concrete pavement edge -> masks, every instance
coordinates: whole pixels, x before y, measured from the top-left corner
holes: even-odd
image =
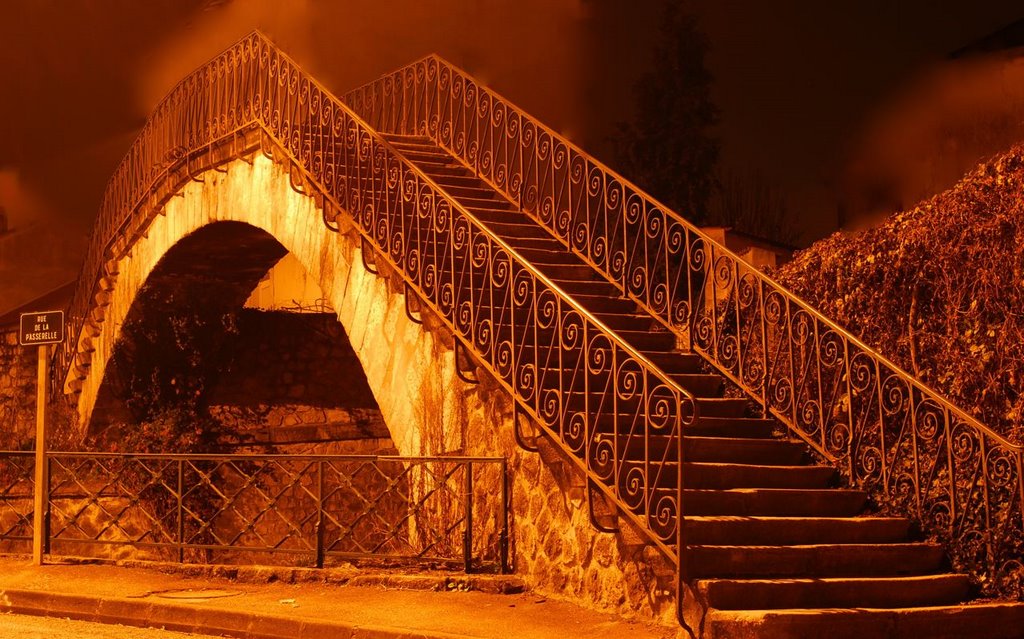
[[[138,627],[146,627],[217,636],[228,636],[243,639],[292,639],[334,637],[341,639],[473,639],[468,635],[344,623],[346,622],[297,619],[281,615],[261,614],[220,609],[212,606],[201,607],[128,598],[94,597],[27,590],[8,589],[0,591],[0,613],[9,613],[62,618]]]

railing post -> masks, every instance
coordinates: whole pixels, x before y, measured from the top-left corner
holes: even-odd
[[[677,441],[677,451],[678,455],[676,496],[677,504],[676,559],[677,563],[676,590],[676,610],[677,620],[683,628],[687,628],[684,611],[685,584],[687,580],[686,542],[684,512],[684,474],[683,470],[685,461],[684,454],[684,422],[682,412],[682,403],[677,401],[676,408],[678,434]]]
[[[472,550],[473,504],[472,492],[473,494],[472,462],[464,462],[464,468],[465,482],[464,489],[465,495],[464,499],[466,512],[464,520],[465,524],[463,539],[463,549],[464,569],[466,573],[470,573],[472,569]]]
[[[177,464],[177,484],[176,488],[177,504],[177,545],[178,563],[184,563],[184,520],[183,497],[184,475],[184,459],[178,459]]]
[[[45,465],[43,479],[44,508],[43,527],[43,551],[46,555],[50,554],[51,512],[51,484],[52,460],[48,452],[45,457]]]
[[[320,459],[317,465],[317,515],[315,527],[315,535],[316,553],[315,562],[317,568],[323,568],[325,563],[324,536],[324,509],[323,505],[324,493],[324,460]]]
[[[501,571],[502,574],[507,574],[511,572],[509,557],[509,492],[507,466],[507,459],[502,458],[500,464],[500,471],[501,491],[500,502],[501,514],[500,512],[501,529],[499,535]]]

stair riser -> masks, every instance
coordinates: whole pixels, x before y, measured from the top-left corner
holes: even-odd
[[[582,392],[583,388],[585,367],[578,362],[570,364],[563,361],[563,368],[557,368],[552,366],[557,360],[550,362],[541,362],[541,367],[537,369],[537,375],[542,381],[542,386]],[[693,374],[683,378],[673,377],[674,381],[682,388],[697,397],[716,398],[721,392],[721,379],[710,375]],[[625,341],[635,347],[642,345],[648,348],[656,347],[669,348],[668,341],[671,337],[663,337],[658,333],[643,333],[639,334],[617,331],[618,335]],[[592,393],[603,395],[606,388],[615,388],[610,378],[611,374],[606,371],[598,372],[590,371],[586,376],[591,388],[596,390]],[[639,407],[640,398],[636,398],[628,405]],[[502,332],[501,339],[509,339],[513,335]],[[651,383],[660,383],[652,372]]]
[[[449,191],[458,202],[465,208],[475,213],[477,209],[488,211],[500,211],[505,210],[511,213],[515,212],[514,206],[506,201],[486,198],[476,198],[469,196],[457,196]],[[487,224],[492,224],[488,221]]]
[[[714,418],[702,418],[700,423],[685,426],[684,434],[688,437],[714,437],[764,439],[772,438],[772,423],[759,420],[739,418],[722,419]],[[636,425],[632,432],[637,436],[641,436],[649,430],[651,435],[657,436],[672,435],[673,424],[667,424],[662,428],[660,424],[650,428],[637,413],[618,413],[618,420],[613,420],[611,415],[601,414],[590,420],[591,427],[595,433],[611,434],[615,432],[615,426]],[[710,427],[704,424],[713,420],[719,423]],[[620,430],[620,435],[625,434]]]
[[[817,517],[849,517],[861,513],[867,501],[867,495],[861,491],[845,490],[810,491],[719,491],[687,491],[684,499],[683,510],[685,515]]]
[[[468,177],[475,177],[469,169],[461,165],[440,165],[420,163],[416,163],[419,167],[428,177],[435,178],[442,178],[451,176]]]
[[[725,465],[702,465],[698,463],[684,463],[683,475],[685,488],[724,490],[739,488],[775,488],[814,489],[827,488],[834,483],[836,475],[834,469],[827,467],[788,467]],[[659,481],[655,485],[660,488],[669,488],[674,487],[678,471],[676,462],[657,463],[625,460],[622,466],[624,475],[634,468],[645,472],[652,481]]]
[[[687,539],[688,544],[729,545],[782,545],[895,543],[908,541],[910,526],[908,521],[876,518],[824,519],[794,519],[737,519],[729,521],[707,521],[691,520],[686,523]]]
[[[614,333],[634,349],[652,350],[656,349],[671,350],[675,345],[675,337],[671,334],[663,332],[639,332],[618,330]],[[499,340],[510,340],[516,345],[526,342],[530,344],[538,342],[542,345],[558,345],[560,341],[554,333],[537,331],[527,334],[525,327],[516,327],[520,330],[514,332],[502,329],[493,337]],[[565,364],[566,368],[560,369],[543,368],[537,372],[548,379],[556,380],[560,374],[566,382],[566,387],[573,378],[581,380],[582,366]],[[716,395],[711,389],[720,389],[721,378],[708,377],[705,383],[698,379],[680,383],[680,385],[694,393],[711,396]],[[550,364],[556,364],[558,352],[552,354]],[[543,367],[549,362],[540,362]]]
[[[778,580],[771,582],[743,581],[727,582],[718,584],[705,582],[699,586],[709,606],[721,610],[817,608],[898,608],[960,604],[970,596],[971,586],[969,578],[955,574],[923,578],[862,580],[858,579],[829,581],[819,580],[786,582]]]
[[[888,610],[870,609],[830,609],[814,611],[710,611],[704,627],[704,639],[875,639],[1021,639],[1024,626],[1024,606],[1011,604],[980,605]]]
[[[687,552],[691,574],[697,577],[724,577],[785,578],[892,576],[933,574],[943,567],[944,553],[940,547],[919,545],[891,544],[872,546],[840,546],[835,549],[824,547],[712,547],[690,548]]]
[[[747,415],[748,403],[745,399],[719,398],[701,398],[699,402],[699,415],[709,417],[743,417]]]
[[[723,441],[710,440],[714,443],[707,443],[704,438],[687,438],[684,443],[684,454],[687,462],[699,462],[776,465],[792,466],[802,463],[805,459],[804,450],[798,445],[776,440],[754,440]],[[632,460],[643,459],[646,450],[653,458],[668,461],[678,461],[678,443],[676,438],[662,435],[653,435],[646,437],[642,435],[632,437],[621,435],[617,438],[605,434],[598,440],[607,440],[618,452],[617,459]]]

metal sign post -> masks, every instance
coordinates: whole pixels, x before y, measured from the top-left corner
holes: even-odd
[[[34,488],[33,533],[33,564],[42,566],[45,547],[44,527],[46,523],[45,515],[48,504],[49,480],[46,459],[46,404],[49,373],[49,359],[50,345],[61,343],[64,339],[64,311],[49,311],[38,313],[23,313],[20,317],[19,343],[23,346],[37,346],[38,352]]]

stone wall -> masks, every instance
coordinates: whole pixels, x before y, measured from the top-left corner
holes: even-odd
[[[269,444],[278,444],[388,438],[389,434],[359,361],[335,314],[286,312],[245,309],[238,315],[235,351],[227,368],[210,392],[211,413],[224,427]]]
[[[349,338],[398,451],[405,455],[471,454],[507,457],[511,478],[512,553],[515,570],[540,594],[569,599],[597,609],[666,620],[672,616],[671,579],[659,579],[665,568],[661,559],[631,542],[633,535],[600,533],[591,526],[578,472],[555,455],[540,456],[518,450],[513,439],[511,402],[507,394],[483,376],[480,385],[464,384],[456,374],[452,335],[428,314],[422,327],[407,317],[402,287],[397,277],[388,277],[386,265],[380,263],[381,276],[363,269],[360,244],[353,232],[327,232],[313,198],[294,192],[285,168],[258,154],[252,163],[237,161],[225,166],[226,172],[209,171],[168,201],[163,212],[118,264],[119,273],[99,336],[93,342],[92,372],[83,382],[78,408],[86,424],[123,320],[137,292],[162,255],[190,232],[218,221],[238,220],[265,230],[292,252],[319,284]],[[498,486],[477,484],[481,494],[496,496]],[[491,515],[491,530],[496,528],[498,516]]]
[[[37,356],[36,349],[18,346],[17,330],[13,328],[8,330],[0,330],[0,450],[16,450],[31,446],[34,437],[35,419]]]

